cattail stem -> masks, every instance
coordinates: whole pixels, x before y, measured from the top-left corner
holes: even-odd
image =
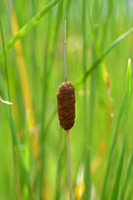
[[[69,187],[69,199],[72,200],[72,189],[71,176],[71,172],[70,157],[70,142],[69,131],[67,131],[67,154],[68,168],[68,173]],[[66,61],[66,20],[65,20],[64,35],[64,70],[65,78],[65,82],[67,82],[67,76]]]
[[[69,186],[69,199],[72,200],[72,189],[71,176],[71,170],[70,157],[70,142],[69,131],[67,131],[67,154],[68,168],[68,172]]]
[[[65,78],[65,82],[67,82],[67,76],[66,63],[66,19],[65,21],[64,34],[64,70]]]

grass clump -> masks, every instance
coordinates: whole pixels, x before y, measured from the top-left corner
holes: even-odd
[[[76,1],[64,0],[45,1],[47,2],[31,0],[24,3],[16,0],[12,1],[7,1],[1,0],[0,9],[0,120],[0,199],[68,199],[69,193],[68,189],[67,166],[67,145],[64,131],[59,128],[57,113],[57,104],[56,95],[58,87],[64,79],[64,55],[63,50],[64,20],[67,19],[67,76],[69,80],[74,83],[76,99],[76,118],[75,125],[70,132],[71,142],[70,141],[72,186],[73,199],[133,199],[132,186],[132,165],[133,161],[132,150],[132,113],[133,109],[132,102],[132,76],[131,63],[129,59],[127,70],[127,59],[132,56],[133,47],[132,44],[133,25],[132,27],[132,5],[130,1],[105,1],[103,0],[95,2],[91,0]],[[11,102],[14,104],[4,104]]]

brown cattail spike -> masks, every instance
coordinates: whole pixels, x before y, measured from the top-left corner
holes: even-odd
[[[59,87],[58,90],[57,95],[57,99],[58,115],[60,124],[62,128],[66,130],[66,131],[71,129],[74,124],[75,120],[75,90],[74,85],[70,82],[66,81],[68,82],[62,82]]]

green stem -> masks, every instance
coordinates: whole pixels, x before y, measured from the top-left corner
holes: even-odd
[[[28,23],[24,25],[16,35],[10,40],[5,48],[5,51],[9,50],[14,44],[16,41],[24,36],[28,30],[29,30],[39,22],[43,16],[47,13],[60,1],[62,0],[55,0],[51,2],[44,8],[33,17]],[[2,56],[4,52],[3,51],[0,53],[0,57]]]

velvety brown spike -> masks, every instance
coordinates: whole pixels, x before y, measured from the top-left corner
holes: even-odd
[[[58,89],[57,96],[57,100],[58,114],[59,120],[61,127],[67,131],[67,130],[71,129],[74,124],[75,120],[75,92],[74,85],[70,82],[66,81],[68,82],[62,82]]]

